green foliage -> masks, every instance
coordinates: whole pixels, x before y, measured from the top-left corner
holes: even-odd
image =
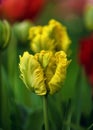
[[[27,122],[26,120],[26,125],[25,130],[30,130],[32,128],[34,130],[43,130],[44,121],[43,118],[43,110],[42,109],[38,109],[36,110],[32,110],[29,114]]]
[[[11,128],[11,126],[10,113],[11,115],[10,110],[11,105],[10,102],[10,97],[9,96],[10,94],[8,86],[8,81],[6,75],[6,73],[3,67],[1,67],[2,81],[2,86],[0,86],[0,127],[2,127],[4,129],[10,130]]]

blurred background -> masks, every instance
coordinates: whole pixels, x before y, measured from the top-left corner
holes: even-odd
[[[51,130],[93,130],[93,86],[93,0],[19,0],[0,0],[0,130],[45,130],[43,117],[42,98],[41,96],[38,96],[28,90],[23,83],[20,78],[19,67],[19,55],[23,55],[23,51],[28,51],[33,54],[34,53],[30,50],[28,36],[29,29],[33,26],[40,25],[46,25],[50,19],[54,19],[58,21],[64,25],[67,29],[68,34],[71,41],[68,58],[73,60],[72,61],[68,68],[67,72],[67,76],[64,84],[59,92],[53,95],[48,96],[48,113],[49,125]]]

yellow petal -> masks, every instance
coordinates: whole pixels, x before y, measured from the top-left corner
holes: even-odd
[[[39,63],[40,63],[43,69],[45,69],[49,63],[50,61],[51,55],[52,57],[52,52],[51,51],[47,51],[43,50],[39,53],[35,54],[35,58],[36,56]]]
[[[62,50],[66,52],[67,52],[68,49],[71,42],[71,41],[67,33],[66,27],[64,26],[59,22],[53,19],[49,21],[49,26],[52,26],[52,31],[53,29],[52,35],[55,40],[56,48],[58,51]]]
[[[42,32],[42,26],[34,26],[30,28],[29,31],[29,39],[30,39],[34,38],[37,34],[41,34]]]
[[[38,95],[45,95],[47,92],[44,81],[44,75],[43,70],[40,65],[36,60],[34,57],[34,56],[31,55],[27,52],[26,51],[23,55],[23,57],[20,56],[20,62],[19,66],[21,74],[21,78],[27,87],[28,88],[33,91]]]
[[[55,72],[53,76],[49,82],[48,84],[50,92],[49,90],[50,95],[51,94],[53,94],[59,90],[61,86],[62,83],[63,85],[66,75],[66,73],[69,60],[68,62],[66,56],[65,52],[61,51],[59,53],[58,51],[55,55],[56,61],[56,68]]]

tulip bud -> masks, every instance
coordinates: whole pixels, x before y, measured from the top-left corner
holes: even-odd
[[[21,78],[29,90],[33,91],[34,92],[38,95],[42,95],[51,94],[51,95],[57,92],[61,87],[64,82],[66,75],[67,67],[70,62],[70,61],[67,60],[66,53],[63,51],[61,51],[54,53],[51,51],[46,51],[42,50],[40,53],[36,53],[34,56],[28,53],[29,52],[24,52],[23,56],[20,56],[20,61],[19,65],[21,76]]]
[[[28,40],[28,36],[29,30],[30,27],[34,25],[30,22],[32,21],[24,21],[22,22],[21,22],[14,24],[14,31],[17,39],[19,43],[25,44]]]
[[[10,40],[11,35],[11,31],[9,23],[5,20],[4,21],[0,21],[0,49],[2,49],[6,48]]]

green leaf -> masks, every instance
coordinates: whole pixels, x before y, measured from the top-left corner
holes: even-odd
[[[67,76],[65,82],[65,83],[62,87],[62,97],[64,100],[68,100],[69,98],[73,98],[75,94],[76,82],[78,77],[79,67],[77,64],[76,59],[75,61],[75,57],[73,57],[71,63],[68,68],[67,72]]]
[[[82,72],[82,101],[81,99],[82,103],[82,112],[87,115],[89,115],[92,109],[92,100],[91,87],[88,82],[88,80],[84,72]],[[86,102],[87,102],[87,103],[86,104]]]
[[[4,69],[2,66],[1,70],[2,82],[2,86],[0,86],[0,126],[4,129],[11,130],[10,124],[11,126],[10,116],[11,112],[10,114],[11,110],[10,112],[10,95],[9,90],[8,86],[9,88],[7,81],[7,77]]]
[[[43,124],[44,124],[43,117],[43,110],[41,109],[37,109],[39,110],[34,110],[30,113],[28,118],[27,121],[25,130],[32,130],[30,129],[35,130],[42,130]]]
[[[62,105],[60,101],[61,100],[58,100],[57,96],[59,95],[55,95],[53,96],[49,96],[48,101],[48,114],[49,118],[50,130],[59,130],[57,129],[61,130],[61,129],[63,122],[63,110],[61,105]]]

